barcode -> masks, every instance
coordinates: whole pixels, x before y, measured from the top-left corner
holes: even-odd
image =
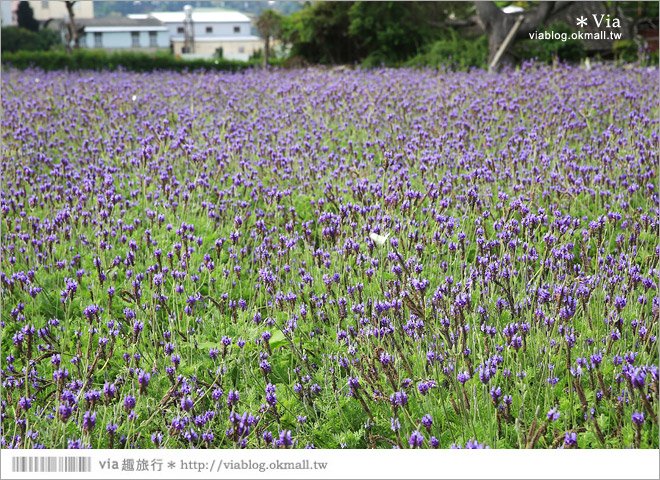
[[[45,472],[91,472],[91,457],[85,457],[81,456],[77,457],[32,456],[31,456],[12,457],[12,472]]]

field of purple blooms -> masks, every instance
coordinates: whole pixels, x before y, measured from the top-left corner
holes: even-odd
[[[658,319],[659,315],[658,70],[529,66],[499,74],[393,69],[337,72],[319,69],[236,73],[75,73],[8,70],[2,75],[2,359],[1,448],[658,448]]]

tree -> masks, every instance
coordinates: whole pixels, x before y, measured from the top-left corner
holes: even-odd
[[[16,12],[18,27],[23,28],[30,31],[35,32],[39,31],[39,23],[34,17],[33,9],[32,9],[27,1],[21,1],[18,5]]]
[[[264,50],[263,61],[264,68],[267,67],[270,55],[270,45],[271,39],[279,36],[282,28],[282,16],[277,12],[271,9],[267,9],[262,12],[257,19],[256,25],[264,41]]]
[[[75,15],[74,14],[73,8],[76,1],[65,1],[65,5],[68,13],[69,21],[66,25],[67,29],[65,33],[66,50],[68,54],[72,54],[72,41],[73,43],[73,49],[79,49],[80,39],[84,32],[84,26],[76,27],[74,19]]]
[[[384,63],[395,63],[406,59],[418,53],[421,46],[437,38],[439,32],[427,22],[428,17],[436,16],[437,2],[400,2],[396,1],[380,2],[374,2],[360,1],[353,4],[349,11],[350,26],[348,32],[360,45],[365,52],[369,52],[366,59],[366,64],[374,66]]]
[[[465,2],[371,2],[361,1],[357,2],[344,1],[340,2],[312,2],[303,9],[284,19],[282,38],[291,45],[291,56],[299,56],[312,63],[347,64],[361,61],[369,65],[396,64],[420,52],[423,47],[446,34],[446,30],[439,28],[440,24],[431,22],[431,19],[457,20],[470,12],[474,6]],[[443,21],[442,27],[449,26]]]
[[[529,38],[529,33],[533,32],[553,15],[570,6],[573,2],[568,1],[552,2],[543,2],[535,8],[518,13],[512,14],[504,13],[493,1],[477,1],[475,4],[479,20],[489,39],[489,64],[491,63],[498,50],[522,14],[522,20],[513,38]],[[515,62],[513,56],[505,51],[500,59],[500,64],[510,64]]]
[[[354,2],[314,2],[309,4],[303,9],[285,17],[282,28],[282,39],[291,46],[291,57],[300,57],[311,63],[334,64],[352,63],[361,59],[362,55],[361,47],[355,38],[350,36],[348,32],[350,25],[349,10]]]

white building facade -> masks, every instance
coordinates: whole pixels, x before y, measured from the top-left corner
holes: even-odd
[[[232,11],[193,11],[191,16],[193,34],[191,51],[184,51],[185,42],[184,27],[185,15],[183,11],[177,12],[155,12],[148,15],[149,18],[157,19],[165,25],[169,31],[172,52],[176,55],[209,58],[214,56],[221,49],[223,58],[246,61],[253,53],[262,48],[262,42],[260,38],[251,34],[252,26],[250,18],[241,13]],[[139,18],[139,15],[131,15],[130,18]]]
[[[170,43],[168,29],[160,22],[154,19],[137,20],[122,18],[109,18],[77,20],[76,25],[84,25],[84,32],[80,40],[80,47],[90,49],[102,49],[109,52],[127,50],[138,52],[153,53],[161,51],[169,51]]]
[[[64,18],[68,18],[68,12],[64,1],[28,1],[29,4],[33,11],[34,19],[41,21],[52,19],[58,20]],[[73,12],[76,19],[87,19],[94,18],[94,14],[93,1],[76,1],[72,7]]]

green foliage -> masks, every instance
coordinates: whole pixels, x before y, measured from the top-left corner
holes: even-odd
[[[438,29],[430,26],[428,22],[428,9],[422,2],[355,2],[349,10],[350,25],[348,32],[350,36],[356,39],[362,49],[368,53],[365,60],[366,66],[376,66],[382,62],[389,63],[403,61],[420,51],[421,47],[438,35]]]
[[[617,60],[622,60],[628,62],[632,62],[638,60],[638,48],[637,44],[633,41],[627,40],[619,40],[614,43],[613,48],[615,56]]]
[[[450,18],[464,18],[472,12],[473,6],[465,2],[322,2],[314,3],[284,19],[282,39],[291,46],[291,56],[303,58],[309,62],[327,64],[342,64],[359,62],[371,68],[383,64],[398,65],[419,54],[429,45],[447,35],[438,25]]]
[[[565,35],[566,41],[559,38],[555,39],[532,39],[518,42],[515,44],[514,51],[518,56],[524,59],[530,59],[534,58],[540,61],[548,63],[552,63],[556,58],[560,60],[571,62],[577,62],[587,57],[581,40],[570,39],[570,35],[575,31],[570,27],[562,22],[554,22],[548,28],[540,27],[538,31],[540,35],[543,32],[552,32],[556,35]]]
[[[659,13],[659,2],[637,1],[613,2],[609,1],[604,3],[608,6],[615,6],[619,8],[624,15],[634,20],[644,18],[653,18],[658,19]]]
[[[453,69],[460,70],[466,70],[473,67],[482,68],[486,68],[488,55],[488,39],[486,35],[482,35],[474,38],[466,37],[461,37],[452,30],[449,31],[448,38],[437,41],[426,47],[424,52],[413,57],[406,63],[410,66],[430,66],[434,67],[447,66]]]
[[[283,18],[281,14],[271,9],[268,9],[263,11],[256,21],[256,26],[263,38],[271,38],[276,37],[280,34]]]
[[[132,71],[143,72],[149,72],[159,70],[179,71],[188,70],[202,70],[235,71],[255,66],[257,62],[246,62],[223,59],[207,60],[203,59],[183,60],[168,54],[164,55],[152,55],[143,53],[125,52],[118,52],[109,54],[101,50],[77,50],[71,55],[61,52],[35,52],[23,51],[3,54],[2,63],[20,69],[35,67],[47,71],[67,69],[72,70],[106,70],[111,71],[121,68]],[[270,64],[277,64],[276,60]]]
[[[299,56],[312,63],[332,64],[351,63],[358,61],[363,57],[363,52],[357,39],[349,35],[350,21],[349,12],[354,2],[320,2],[314,3],[284,19],[282,26],[282,39],[291,46],[291,57]]]
[[[35,33],[35,32],[19,27],[11,26],[9,27],[3,27],[1,31],[1,50],[3,54],[10,52],[15,52],[19,50],[30,51],[38,51],[49,50],[61,44],[61,40],[59,34],[52,30],[45,29]]]

